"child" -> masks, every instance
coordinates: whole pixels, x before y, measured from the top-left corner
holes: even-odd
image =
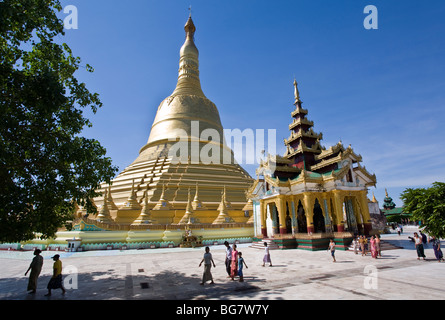
[[[330,241],[328,250],[330,250],[332,258],[333,258],[333,262],[336,262],[335,255],[335,243],[332,238]]]
[[[356,236],[355,238],[354,236],[353,243],[353,249],[355,254],[358,254],[358,249],[359,245],[358,236]]]
[[[272,264],[270,256],[269,249],[267,243],[268,242],[264,242],[265,250],[265,254],[263,260],[263,264],[262,266],[264,267],[266,262],[270,263],[270,265],[268,266],[272,267]]]
[[[216,267],[211,255],[209,247],[206,247],[205,249],[205,253],[203,258],[199,265],[199,268],[201,265],[203,261],[204,263],[204,271],[202,281],[200,284],[200,285],[204,285],[205,282],[209,280],[211,280],[210,284],[214,284],[213,279],[211,272],[211,265],[213,262],[213,266]]]
[[[245,266],[247,270],[248,267],[243,258],[242,257],[242,253],[240,252],[238,252],[238,257],[239,255],[238,262],[238,270],[239,282],[243,282],[243,274],[242,270],[243,268],[243,263]]]

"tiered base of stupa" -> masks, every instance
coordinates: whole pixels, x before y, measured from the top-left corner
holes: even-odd
[[[165,157],[152,160],[134,162],[113,180],[112,185],[103,185],[100,191],[105,196],[94,199],[98,212],[92,216],[80,207],[73,222],[71,231],[59,231],[55,239],[39,243],[53,246],[66,244],[71,238],[81,239],[81,250],[116,248],[135,248],[180,246],[186,235],[190,232],[204,244],[222,243],[226,240],[250,241],[254,235],[253,224],[253,209],[245,194],[252,182],[251,178],[239,165],[175,163],[170,158]]]
[[[75,222],[74,230],[68,231],[58,231],[56,239],[42,240],[34,240],[32,243],[42,249],[57,250],[68,250],[68,242],[73,239],[81,240],[80,248],[76,251],[102,250],[113,249],[121,250],[126,249],[139,249],[162,248],[177,247],[184,243],[185,237],[189,234],[191,234],[200,240],[201,245],[209,245],[222,244],[226,241],[232,242],[251,242],[253,237],[253,229],[251,224],[241,223],[235,223],[223,225],[208,225],[204,224],[184,225],[158,225],[142,226],[138,227],[132,226],[123,227],[116,224],[101,224],[94,220],[84,219],[77,219]]]

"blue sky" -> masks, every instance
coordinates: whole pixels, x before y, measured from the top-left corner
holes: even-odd
[[[285,151],[283,141],[290,133],[288,127],[293,109],[293,78],[298,81],[303,107],[309,110],[308,118],[314,122],[314,130],[323,133],[322,144],[328,148],[341,140],[345,146],[351,144],[355,152],[363,156],[362,165],[377,176],[377,187],[370,188],[368,197],[374,192],[382,207],[386,188],[398,206],[402,205],[399,195],[405,188],[429,186],[434,181],[445,181],[445,1],[401,1],[353,0],[349,1],[307,0],[295,1],[227,0],[223,1],[189,0],[148,1],[62,0],[62,6],[73,5],[78,9],[78,29],[67,30],[64,39],[82,60],[96,68],[92,75],[81,69],[77,75],[91,91],[99,93],[103,106],[96,115],[86,112],[94,127],[85,130],[85,135],[99,140],[121,171],[136,158],[141,147],[146,143],[157,108],[161,101],[172,93],[176,85],[179,60],[179,50],[184,41],[184,25],[188,17],[188,7],[192,4],[192,14],[196,27],[195,42],[200,52],[200,75],[203,92],[218,106],[223,126],[230,129],[277,129],[277,153],[282,155]],[[370,4],[378,8],[378,30],[366,30],[363,25],[365,6]],[[255,166],[244,166],[255,177]]]

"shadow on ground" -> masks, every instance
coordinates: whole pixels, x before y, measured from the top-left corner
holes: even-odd
[[[227,299],[241,293],[246,300],[256,295],[261,289],[259,285],[266,280],[253,276],[244,276],[244,282],[234,281],[229,278],[215,278],[215,284],[208,283],[200,286],[201,274],[187,275],[181,272],[167,271],[162,271],[156,274],[148,276],[132,275],[125,276],[114,274],[112,269],[104,272],[81,273],[74,275],[64,275],[64,282],[67,293],[63,296],[60,289],[55,289],[50,297],[44,297],[47,292],[46,287],[50,279],[49,275],[39,276],[36,294],[27,294],[28,277],[13,277],[0,279],[0,300],[145,300],[176,300]],[[267,290],[263,291],[267,296]]]
[[[259,285],[266,280],[253,276],[244,276],[244,282],[239,282],[237,277],[234,281],[229,278],[220,279],[214,276],[214,284],[207,283],[200,285],[202,274],[195,274],[187,275],[181,272],[163,271],[147,278],[149,287],[145,290],[152,290],[151,299],[183,300],[220,299],[228,299],[241,292],[243,296],[248,299],[256,295],[261,289]],[[164,290],[157,296],[156,291],[166,286],[174,290]],[[142,297],[147,296],[143,292]]]

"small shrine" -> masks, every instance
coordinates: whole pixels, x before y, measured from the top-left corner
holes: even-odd
[[[203,246],[202,241],[202,236],[196,236],[192,234],[192,230],[190,228],[186,227],[185,232],[180,245],[181,248],[188,248],[192,247],[193,248],[198,247],[202,247]]]
[[[327,149],[320,143],[324,135],[313,130],[314,123],[307,118],[308,110],[303,108],[297,83],[294,79],[294,109],[291,113],[292,121],[289,125],[290,135],[284,142],[286,149],[284,156],[270,155],[262,161],[256,171],[256,180],[248,193],[254,204],[255,235],[258,239],[271,238],[282,248],[296,248],[312,250],[326,249],[330,238],[334,238],[339,248],[346,248],[355,234],[370,235],[373,231],[368,205],[367,191],[369,187],[376,185],[376,176],[368,172],[362,164],[362,156],[354,152],[351,146],[345,147],[341,141]]]

